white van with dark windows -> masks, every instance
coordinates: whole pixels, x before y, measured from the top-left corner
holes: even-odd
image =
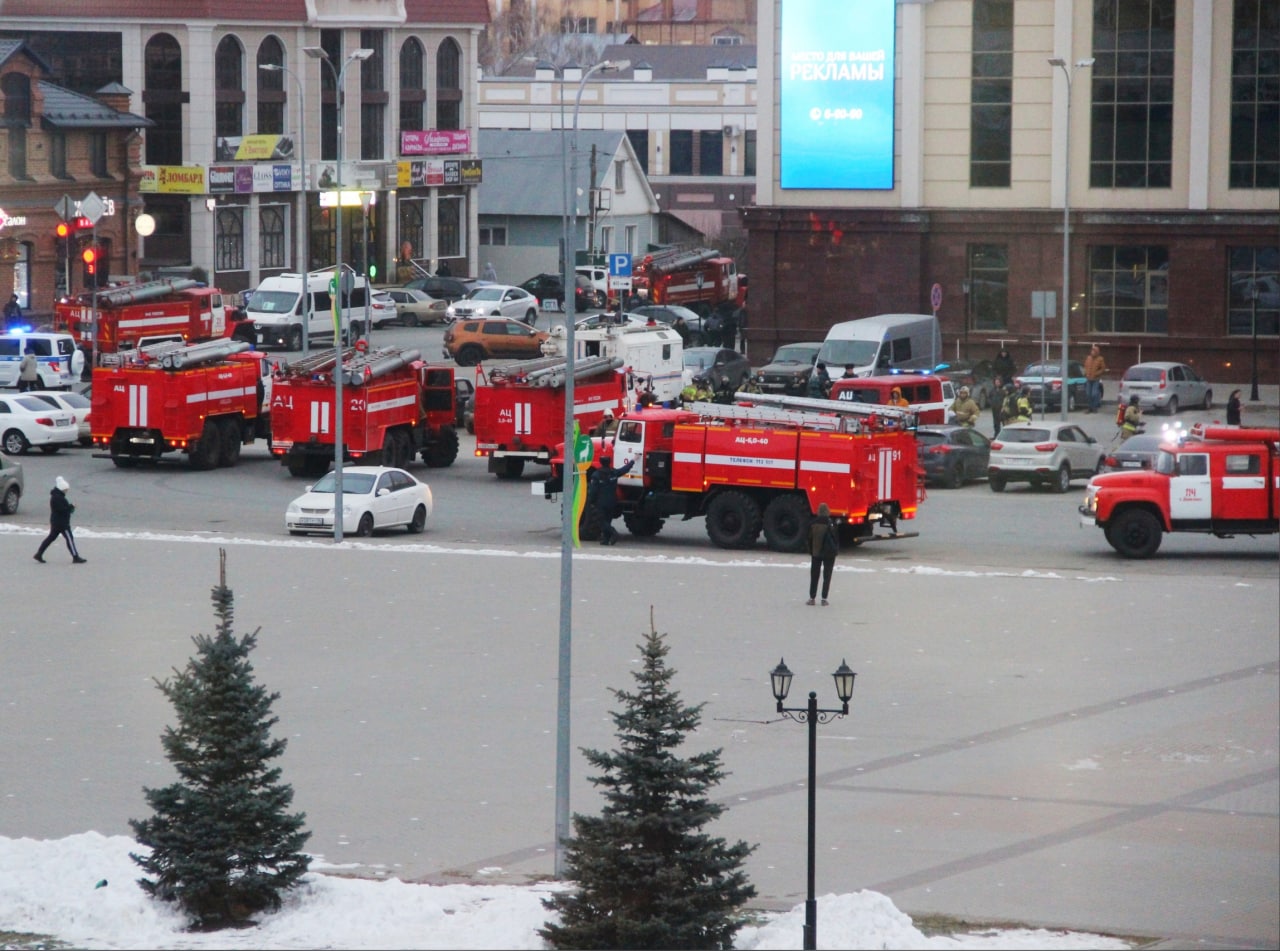
[[[0,336],[0,387],[18,387],[21,359],[29,346],[34,352],[37,360],[40,389],[69,389],[81,379],[85,364],[85,354],[77,348],[73,337],[69,334],[15,329]]]
[[[309,296],[309,338],[320,337],[333,339],[334,329],[332,283],[335,269],[331,268],[304,274],[287,273],[265,278],[251,294],[245,306],[246,317],[253,322],[258,345],[275,346],[294,351],[302,349],[305,298],[303,294],[304,278]],[[352,339],[365,333],[364,320],[368,287],[364,276],[348,274],[342,296],[341,322],[346,339]]]
[[[931,315],[909,314],[884,314],[838,323],[830,328],[817,357],[818,361],[824,363],[831,378],[835,379],[845,375],[845,367],[852,367],[854,376],[861,377],[886,374],[895,371],[932,371],[942,359],[941,332],[936,318]]]

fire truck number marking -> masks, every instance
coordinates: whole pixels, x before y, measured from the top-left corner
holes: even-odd
[[[755,446],[767,446],[769,442],[768,436],[736,436],[733,441],[737,444],[743,444]]]
[[[330,404],[323,401],[312,401],[310,409],[311,432],[316,433],[330,433]]]
[[[1196,501],[1199,497],[1195,487],[1187,486],[1185,489],[1183,497],[1183,501]]]
[[[526,435],[531,433],[532,429],[532,402],[514,403],[515,418],[514,421],[514,433],[517,435]]]
[[[348,404],[348,408],[351,412],[364,413],[368,411],[368,406],[367,401],[362,398],[352,398]]]
[[[144,385],[131,385],[128,387],[129,425],[135,427],[148,427],[148,387]]]

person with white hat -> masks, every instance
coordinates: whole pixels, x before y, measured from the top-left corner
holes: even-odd
[[[67,499],[66,494],[70,488],[69,483],[61,476],[57,476],[50,494],[50,532],[42,542],[34,556],[34,560],[45,564],[43,556],[48,547],[60,536],[64,537],[74,564],[84,564],[87,560],[78,551],[71,528],[71,516],[76,507]]]

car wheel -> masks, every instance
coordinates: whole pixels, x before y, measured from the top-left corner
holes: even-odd
[[[408,533],[413,534],[420,534],[424,531],[427,517],[425,506],[419,505],[415,510],[412,520],[408,523],[407,528]]]
[[[42,454],[51,455],[57,453],[61,447],[58,443],[51,445],[43,445],[39,448]]]
[[[5,452],[9,455],[20,455],[26,453],[29,448],[29,443],[21,431],[15,429],[7,431],[3,438],[3,447]]]
[[[16,513],[18,509],[21,495],[20,491],[16,485],[11,485],[5,492],[2,499],[0,499],[0,512],[7,515],[11,515]]]
[[[1179,406],[1177,396],[1171,397],[1167,406],[1166,411],[1169,416],[1172,416],[1177,414]]]
[[[410,311],[404,315],[404,322],[406,326],[414,328],[422,326],[418,313]]]
[[[1128,508],[1115,517],[1105,530],[1106,539],[1117,552],[1126,557],[1133,558],[1147,558],[1155,554],[1161,543],[1163,530],[1161,522],[1147,509]]]
[[[1202,408],[1203,410],[1208,411],[1212,409],[1213,402],[1212,397],[1212,390],[1206,390],[1203,401]]]
[[[461,366],[474,366],[480,363],[484,356],[483,350],[478,345],[466,345],[457,353],[456,362]]]
[[[359,537],[368,537],[372,535],[374,527],[374,519],[371,513],[365,512],[359,520],[355,534]]]
[[[290,351],[301,351],[303,344],[303,336],[301,327],[294,327],[288,333],[286,349]]]
[[[1071,482],[1071,474],[1070,465],[1064,462],[1058,470],[1054,484],[1054,488],[1057,493],[1062,494],[1069,491]]]
[[[718,547],[730,549],[745,549],[754,545],[762,529],[762,519],[759,507],[753,498],[742,492],[732,490],[723,492],[715,496],[708,507],[706,517],[706,526],[709,538]]]
[[[598,308],[605,308],[607,305],[607,295],[602,291],[597,291],[595,295],[595,306]]]
[[[1007,484],[1007,480],[1004,476],[993,473],[989,475],[988,482],[990,488],[993,492],[998,493],[1004,492]]]
[[[1076,408],[1076,393],[1072,390],[1067,394],[1068,408],[1068,412],[1074,412]]]
[[[962,468],[961,464],[957,462],[948,466],[944,472],[942,484],[945,488],[952,489],[959,489],[963,484],[964,480]]]
[[[799,552],[804,551],[812,516],[807,499],[803,494],[791,493],[775,497],[766,507],[763,517],[763,529],[767,545],[772,550],[780,552]]]

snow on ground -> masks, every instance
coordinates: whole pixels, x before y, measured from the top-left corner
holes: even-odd
[[[150,900],[135,883],[142,871],[128,856],[141,849],[131,838],[89,832],[56,840],[0,839],[0,931],[47,935],[85,949],[543,949],[537,930],[548,918],[540,900],[558,886],[419,885],[394,880],[375,881],[314,872],[288,895],[280,912],[261,916],[257,927],[206,934],[184,932],[185,920],[168,905]],[[864,891],[854,894],[821,896],[818,901],[818,947],[825,949],[1129,949],[1130,942],[1088,933],[1012,929],[927,938],[882,894]],[[762,915],[758,924],[740,930],[735,946],[743,951],[800,948],[804,912],[801,904],[787,913]]]

